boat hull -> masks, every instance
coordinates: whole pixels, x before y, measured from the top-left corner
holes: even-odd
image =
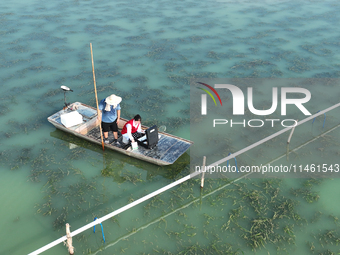
[[[48,117],[48,121],[58,129],[76,136],[80,138],[96,144],[101,145],[99,126],[100,123],[97,119],[97,113],[95,108],[78,102],[75,102],[69,106],[69,108],[65,110],[61,110],[54,114]],[[116,151],[126,155],[132,157],[158,165],[163,166],[173,164],[181,155],[187,151],[193,142],[164,132],[159,132],[160,138],[157,146],[152,149],[147,149],[141,146],[139,146],[137,150],[131,150],[131,148],[125,149],[112,144],[105,144],[105,149],[108,149]],[[78,111],[83,117],[83,123],[72,127],[66,127],[61,123],[60,118],[61,115],[74,111]],[[120,130],[123,126],[128,120],[121,117],[119,125]],[[142,126],[143,130],[149,127]]]

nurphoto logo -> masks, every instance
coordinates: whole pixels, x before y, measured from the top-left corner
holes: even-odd
[[[280,100],[281,104],[281,116],[285,116],[287,113],[287,105],[294,105],[305,115],[311,115],[311,113],[307,110],[303,104],[307,103],[311,99],[311,95],[310,91],[304,88],[292,87],[281,87],[281,96]],[[243,91],[237,86],[230,84],[215,84],[214,88],[206,83],[196,82],[208,88],[216,95],[222,107],[222,102],[220,96],[216,90],[217,89],[224,89],[219,93],[229,93],[231,92],[233,104],[233,110],[232,114],[235,116],[245,115],[245,97]],[[262,127],[267,122],[271,123],[271,127],[274,127],[275,123],[279,121],[283,127],[291,127],[296,125],[297,121],[293,119],[286,119],[282,120],[278,119],[251,119],[247,121],[245,119],[241,122],[236,122],[230,119],[213,119],[213,128],[217,125],[224,125],[230,123],[230,127],[237,125],[247,126],[246,124],[250,127]],[[247,102],[248,110],[253,114],[259,116],[267,116],[274,113],[276,111],[278,104],[278,87],[272,87],[272,103],[269,109],[255,109],[253,102],[253,87],[247,87]],[[207,95],[211,96],[216,106],[217,104],[215,99],[211,92],[204,88],[199,88],[207,93],[207,94],[201,94],[201,115],[207,115]],[[305,97],[299,98],[286,98],[289,93],[300,94]],[[286,122],[292,122],[294,125],[287,125]],[[231,115],[227,111],[226,114]]]

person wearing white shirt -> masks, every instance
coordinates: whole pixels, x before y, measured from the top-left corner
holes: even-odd
[[[128,141],[134,142],[140,137],[144,135],[145,131],[141,129],[141,117],[138,113],[134,118],[125,123],[125,124],[121,132],[121,133],[123,137],[123,142],[127,143]]]

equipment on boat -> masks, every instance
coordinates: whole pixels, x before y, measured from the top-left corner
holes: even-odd
[[[82,115],[80,114],[76,111],[71,111],[73,112],[66,113],[61,115],[60,118],[62,124],[66,127],[71,127],[82,123],[83,121]]]
[[[74,91],[69,88],[69,87],[62,85],[61,88],[64,92],[64,101],[65,107],[68,107],[70,104],[66,102],[66,92],[69,91],[73,92]]]
[[[157,126],[155,125],[145,130],[145,136],[141,137],[142,138],[137,139],[138,144],[139,144],[144,147],[148,149],[153,149],[157,144],[159,139]],[[145,139],[142,139],[143,138]]]

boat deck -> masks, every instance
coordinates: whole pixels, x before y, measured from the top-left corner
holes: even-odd
[[[159,134],[159,139],[158,143],[156,147],[152,149],[147,149],[139,145],[137,150],[131,150],[130,145],[124,145],[121,138],[117,139],[122,145],[116,145],[112,143],[110,145],[115,147],[125,149],[123,150],[128,150],[132,153],[141,155],[168,162],[173,162],[180,156],[190,147],[191,143],[185,142],[172,137]],[[101,141],[99,126],[91,130],[86,136],[87,136],[96,140]],[[113,142],[113,136],[111,132],[109,136],[109,141]]]
[[[113,135],[111,131],[109,134],[109,141],[112,143],[105,144],[105,148],[115,150],[133,157],[137,158],[159,165],[167,165],[172,164],[184,153],[188,150],[192,143],[191,141],[165,133],[159,131],[159,140],[157,145],[152,149],[148,149],[138,145],[138,149],[132,150],[130,144],[123,144],[121,135],[118,139],[120,145],[113,144]],[[99,124],[97,120],[97,113],[96,108],[77,102],[70,106],[71,109],[62,110],[50,116],[47,120],[57,128],[73,134],[77,136],[98,144],[101,144]],[[83,123],[67,128],[62,124],[60,116],[63,114],[71,112],[76,110],[83,118]],[[123,126],[128,120],[121,118],[119,129],[119,135]],[[145,129],[149,127],[143,126],[141,127]]]

